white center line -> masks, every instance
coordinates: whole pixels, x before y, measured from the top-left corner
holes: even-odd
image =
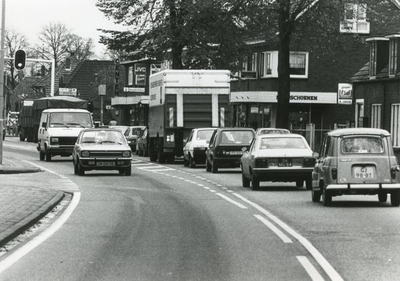
[[[297,258],[302,265],[313,281],[324,281],[323,277],[319,274],[319,273],[307,258],[308,257],[302,256],[297,256]]]

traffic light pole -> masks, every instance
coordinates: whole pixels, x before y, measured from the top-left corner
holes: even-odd
[[[5,104],[4,99],[4,50],[5,28],[5,0],[2,0],[2,13],[1,30],[0,51],[0,165],[4,164],[3,163],[3,137],[4,132],[3,129],[5,116],[4,107]]]

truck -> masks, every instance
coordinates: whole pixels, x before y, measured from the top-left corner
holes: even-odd
[[[33,100],[25,100],[22,105],[19,116],[18,120],[18,124],[19,136],[20,141],[37,142],[38,133],[39,125],[40,120],[42,111],[46,109],[55,108],[65,108],[84,109],[88,109],[88,101],[80,99],[75,97],[67,96],[55,96],[51,97],[46,97]]]
[[[196,128],[213,127],[222,127],[229,126],[229,119],[230,72],[227,70],[165,70],[149,76],[149,93],[148,152],[150,161],[162,163],[174,161],[175,157],[181,157],[183,154],[184,140],[188,137],[192,129]]]

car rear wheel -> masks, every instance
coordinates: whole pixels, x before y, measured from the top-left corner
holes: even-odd
[[[322,195],[323,205],[325,206],[329,206],[332,202],[332,195],[324,188]]]
[[[395,191],[391,193],[391,205],[395,207],[398,207],[400,204],[400,191]]]
[[[206,171],[209,172],[211,171],[211,165],[209,161],[207,159],[206,162]]]
[[[191,168],[195,168],[195,163],[194,159],[190,156],[190,153],[189,155],[189,167]]]
[[[316,190],[312,188],[311,191],[312,198],[312,202],[320,202],[321,196],[321,192],[318,190]]]
[[[218,171],[218,167],[217,163],[214,162],[214,160],[212,160],[211,169],[212,173],[217,173]]]
[[[387,193],[378,193],[378,198],[379,202],[383,203],[387,202]]]
[[[253,175],[252,178],[252,189],[254,190],[258,190],[260,187],[260,182],[259,178]]]
[[[250,185],[250,181],[249,179],[245,177],[244,173],[242,173],[242,186],[245,187],[249,187]]]

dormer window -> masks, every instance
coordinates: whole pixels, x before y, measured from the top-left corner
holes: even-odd
[[[386,36],[386,38],[389,38],[389,67],[388,71],[389,73],[389,77],[393,77],[396,75],[399,68],[399,63],[398,59],[399,47],[400,34],[398,34],[394,35]]]
[[[363,3],[345,3],[344,10],[344,18],[340,25],[340,33],[352,33],[365,34],[369,34],[370,30],[370,24],[367,20],[367,5]]]
[[[70,58],[66,58],[65,63],[65,70],[71,70],[71,59]]]
[[[378,74],[388,65],[389,53],[389,39],[384,37],[372,37],[374,38],[370,38],[366,39],[370,46],[369,72],[369,78],[371,79],[375,79]]]
[[[375,77],[376,75],[376,60],[377,42],[375,41],[376,42],[371,42],[370,47],[370,52],[369,69],[369,76],[371,77]]]

